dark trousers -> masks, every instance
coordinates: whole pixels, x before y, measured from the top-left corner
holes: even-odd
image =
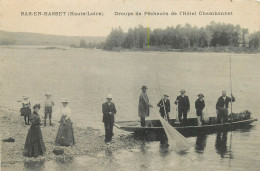
[[[45,114],[44,118],[47,119],[48,115],[50,120],[52,117],[52,107],[46,106],[45,109],[44,114]]]
[[[105,141],[107,142],[111,141],[113,134],[113,127],[114,123],[110,122],[106,122],[104,123],[105,131]]]
[[[218,109],[217,116],[217,123],[220,124],[221,124],[221,120],[223,117],[223,123],[229,122],[228,121],[228,109],[226,108],[224,109]]]
[[[24,116],[25,124],[29,125],[29,116]],[[28,122],[27,120],[28,118]],[[27,119],[26,120],[26,118],[27,118]]]
[[[183,116],[183,120],[182,123],[184,123],[185,124],[187,120],[187,110],[178,109],[178,118],[181,123],[182,118]]]
[[[166,113],[166,117],[168,121],[169,119],[169,113]],[[165,118],[165,115],[163,111],[162,113],[160,113],[163,118]]]
[[[145,117],[140,117],[141,126],[144,127],[146,126]]]

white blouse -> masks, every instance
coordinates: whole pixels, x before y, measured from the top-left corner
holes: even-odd
[[[67,106],[65,107],[61,110],[61,114],[62,116],[66,116],[66,120],[65,118],[66,121],[69,117],[70,118],[71,113],[71,109]]]
[[[23,104],[26,106],[24,107],[30,107],[30,101],[28,100],[24,100],[23,98],[22,103]],[[22,106],[23,106],[24,105],[22,105]]]

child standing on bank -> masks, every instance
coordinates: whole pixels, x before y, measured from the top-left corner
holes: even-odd
[[[31,113],[31,107],[30,109],[31,105],[29,99],[29,97],[27,96],[23,96],[23,100],[20,100],[16,102],[21,102],[22,104],[22,108],[20,110],[21,116],[24,116],[25,125],[30,125],[29,120],[29,116]]]
[[[46,126],[46,120],[49,115],[49,118],[50,126],[54,126],[52,124],[51,117],[52,119],[52,111],[54,104],[54,103],[51,98],[51,94],[50,93],[46,93],[46,97],[44,110],[45,117],[44,115],[44,126]]]

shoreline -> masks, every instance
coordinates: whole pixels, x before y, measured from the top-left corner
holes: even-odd
[[[1,167],[7,167],[17,163],[26,162],[30,161],[35,162],[43,160],[47,161],[54,160],[60,160],[64,161],[70,160],[74,157],[80,157],[87,156],[95,158],[99,158],[99,153],[109,148],[112,152],[122,149],[128,150],[133,148],[139,144],[136,140],[133,139],[132,135],[114,135],[112,142],[108,144],[104,143],[104,136],[99,129],[93,129],[92,127],[82,128],[73,125],[75,140],[75,146],[69,147],[55,145],[55,139],[59,125],[55,121],[54,126],[41,126],[42,133],[44,142],[46,147],[46,152],[43,156],[35,157],[28,158],[23,156],[23,151],[24,145],[28,131],[30,126],[24,125],[23,118],[17,117],[21,113],[14,112],[10,109],[6,110],[1,107],[0,109],[1,131]],[[56,155],[52,152],[56,146],[65,150],[63,155]],[[8,138],[14,138],[16,142],[3,142],[3,140]]]
[[[152,47],[144,47],[143,49],[139,48],[130,48],[128,49],[120,47],[115,47],[111,49],[97,49],[100,50],[116,52],[170,52],[189,53],[225,53],[244,54],[259,54],[260,52],[259,50],[254,50],[247,47],[232,47],[230,51],[229,49],[230,48],[225,46],[217,47],[208,47],[203,48],[197,47],[192,48],[176,49],[164,47],[157,46],[159,47],[154,46]],[[87,49],[92,49],[90,48],[84,48]]]
[[[44,45],[0,45],[0,48],[4,48],[21,47],[36,47],[41,50],[62,50],[77,49],[81,49],[94,50],[110,52],[169,52],[188,53],[224,53],[243,54],[258,54],[260,53],[260,49],[258,50],[254,50],[247,47],[232,47],[230,51],[229,52],[229,47],[221,46],[223,47],[212,47],[206,48],[208,47],[202,48],[189,48],[179,49],[175,49],[164,47],[144,47],[143,49],[139,48],[128,48],[130,49],[119,47],[115,47],[111,49],[95,48],[74,47],[66,46],[58,46],[52,45],[54,46]]]

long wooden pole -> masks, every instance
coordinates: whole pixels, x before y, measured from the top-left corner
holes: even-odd
[[[231,52],[230,54],[230,84],[231,98],[231,115],[232,117],[232,102],[233,98],[232,89],[232,63]],[[233,120],[233,119],[231,116],[232,122]]]
[[[231,40],[232,36],[232,33],[230,36],[230,41],[229,46],[230,46],[229,50],[230,58],[229,56],[230,61],[229,59],[230,67],[229,66],[230,70],[230,85],[231,99],[231,107],[230,105],[231,109],[230,111],[231,113],[231,124],[233,122],[232,107],[233,96],[232,91],[232,61],[231,52],[232,38]]]

